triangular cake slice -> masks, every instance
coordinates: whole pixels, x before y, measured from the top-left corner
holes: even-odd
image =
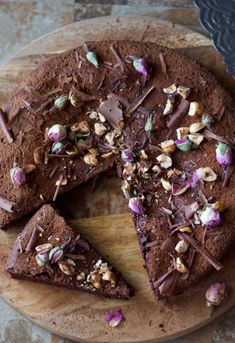
[[[89,292],[108,297],[127,299],[131,296],[131,289],[126,283],[120,273],[113,268],[79,233],[68,226],[63,218],[49,205],[43,205],[29,221],[22,232],[18,237],[13,247],[7,263],[7,270],[13,278],[26,279]]]

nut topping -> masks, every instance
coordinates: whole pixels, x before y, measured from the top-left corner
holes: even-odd
[[[189,245],[185,240],[181,240],[176,244],[175,249],[178,253],[185,253],[188,249]]]
[[[174,94],[177,90],[177,88],[175,84],[170,85],[169,87],[163,88],[163,92],[166,94]]]
[[[176,128],[177,138],[179,140],[186,139],[189,133],[189,128],[187,127],[181,127],[177,129]]]
[[[107,271],[106,271],[102,277],[102,279],[106,281],[110,281],[111,282],[111,286],[114,287],[115,287],[117,282],[117,278],[115,274],[109,270]]]
[[[58,262],[59,267],[61,271],[65,274],[69,276],[72,276],[75,272],[76,264],[73,260],[68,258],[68,259],[63,260]]]
[[[107,129],[102,123],[95,123],[94,126],[95,133],[99,136],[102,136],[106,133]]]
[[[190,102],[190,105],[188,114],[189,116],[193,116],[202,114],[203,108],[202,104],[198,102],[193,101],[195,102]]]
[[[190,88],[188,87],[187,87],[181,85],[177,87],[177,94],[178,94],[184,99],[185,99],[189,96],[190,92]]]
[[[47,252],[51,250],[52,249],[52,245],[49,243],[44,243],[46,244],[42,244],[35,247],[35,248],[38,253],[41,252]]]
[[[173,104],[172,100],[168,99],[167,100],[163,113],[164,116],[172,113],[173,111]]]
[[[95,289],[100,289],[102,286],[101,282],[102,278],[102,276],[100,274],[96,273],[94,274],[92,274],[90,278],[90,281],[93,287],[97,288]]]
[[[176,260],[176,267],[177,271],[179,271],[181,273],[187,273],[188,271],[187,267],[186,267],[180,258],[181,257],[177,257]]]
[[[162,154],[160,155],[156,158],[162,168],[167,169],[171,167],[172,165],[172,160],[168,155]]]

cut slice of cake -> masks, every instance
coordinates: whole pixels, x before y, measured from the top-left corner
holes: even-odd
[[[114,298],[128,299],[131,295],[131,289],[126,283],[120,273],[113,268],[77,231],[68,226],[63,218],[57,214],[55,210],[49,205],[43,205],[29,221],[22,232],[18,237],[13,247],[7,263],[7,270],[13,278],[24,279],[41,282],[63,287],[71,288]]]

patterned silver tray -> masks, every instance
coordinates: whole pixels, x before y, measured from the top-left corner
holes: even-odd
[[[235,80],[235,0],[194,0],[195,4],[200,10],[200,20],[202,25],[210,34],[213,41],[215,47],[224,57],[224,61],[227,67],[227,70],[232,76]]]

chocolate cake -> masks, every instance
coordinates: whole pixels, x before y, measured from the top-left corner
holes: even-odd
[[[108,297],[127,299],[131,296],[131,289],[125,282],[122,276],[111,266],[106,261],[77,231],[68,226],[63,218],[57,214],[55,210],[49,205],[43,205],[29,221],[22,232],[19,235],[13,247],[7,263],[7,270],[13,278],[26,279],[85,291]]]
[[[235,129],[234,119],[235,105],[229,94],[224,90],[210,73],[196,63],[172,50],[149,43],[120,41],[116,42],[104,41],[90,43],[62,54],[46,62],[32,73],[28,79],[23,82],[3,108],[0,119],[2,129],[0,145],[1,150],[0,223],[3,227],[50,200],[56,200],[57,196],[114,167],[122,181],[122,189],[132,212],[138,238],[152,287],[157,297],[181,291],[196,283],[214,269],[222,269],[221,259],[235,239],[235,213],[234,209],[235,183],[233,168],[234,135]]]

